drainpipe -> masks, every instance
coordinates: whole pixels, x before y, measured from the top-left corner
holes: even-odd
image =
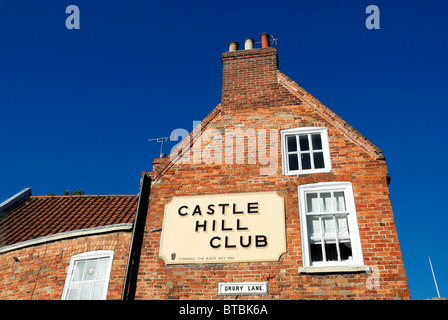
[[[122,300],[134,300],[135,296],[138,271],[143,240],[150,193],[151,183],[151,179],[148,173],[143,173],[141,178],[138,199],[138,203],[134,223],[132,236],[128,259],[122,294]]]

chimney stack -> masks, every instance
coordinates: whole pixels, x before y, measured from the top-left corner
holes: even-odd
[[[221,58],[223,63],[223,75],[221,105],[221,110],[222,114],[231,114],[235,112],[239,112],[243,109],[261,106],[268,106],[272,105],[273,91],[278,90],[278,85],[277,74],[278,68],[277,49],[269,46],[269,38],[268,34],[261,35],[262,48],[254,48],[254,40],[250,38],[246,39],[244,50],[238,50],[237,42],[232,42],[229,46],[229,52],[224,52]]]

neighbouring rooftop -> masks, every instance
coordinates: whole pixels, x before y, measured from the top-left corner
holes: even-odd
[[[0,213],[0,247],[14,244],[60,233],[78,230],[128,223],[133,223],[137,206],[138,195],[82,195],[60,196],[31,196],[31,190],[25,189],[1,204]]]

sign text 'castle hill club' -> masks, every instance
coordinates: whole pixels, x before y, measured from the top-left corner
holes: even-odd
[[[212,195],[176,197],[166,205],[164,225],[162,232],[162,237],[160,255],[167,264],[186,263],[219,263],[243,261],[276,261],[285,250],[284,208],[283,199],[275,192],[262,192],[260,193],[247,193]]]
[[[220,207],[217,213],[215,209],[216,205],[213,203],[208,205],[205,214],[209,215],[220,214],[224,215],[229,214],[239,215],[246,214],[259,214],[258,208],[259,204],[258,202],[249,202],[247,205],[247,210],[238,211],[236,203],[228,204],[230,203],[220,203],[216,206]],[[207,220],[202,221],[198,220],[196,221],[195,232],[201,231],[206,232],[210,230],[214,232],[219,230],[222,231],[230,231],[237,230],[235,231],[248,230],[249,228],[242,225],[241,220],[239,217],[236,221],[236,226],[232,226],[226,225],[226,219],[216,220],[211,220],[211,224],[207,225]],[[255,247],[267,247],[267,237],[264,235],[255,235]],[[241,234],[239,244],[246,249],[252,245],[252,235],[248,235],[246,241]],[[213,248],[217,248],[221,247],[221,237],[217,236],[210,239],[210,246]],[[191,215],[193,216],[198,215],[202,215],[202,211],[205,209],[201,209],[200,205],[196,205]],[[188,206],[184,205],[179,208],[178,212],[180,216],[185,216],[189,213],[182,210],[188,210]],[[235,248],[236,245],[229,243],[229,237],[225,235],[225,248]],[[230,210],[231,206],[233,210]],[[229,210],[226,211],[227,207]]]

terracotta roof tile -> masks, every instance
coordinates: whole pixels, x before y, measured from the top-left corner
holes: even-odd
[[[116,224],[129,223],[133,223],[138,199],[137,195],[80,195],[78,196],[33,196],[27,201],[11,211],[0,219],[0,246],[9,245],[41,237],[69,231],[84,229]]]

